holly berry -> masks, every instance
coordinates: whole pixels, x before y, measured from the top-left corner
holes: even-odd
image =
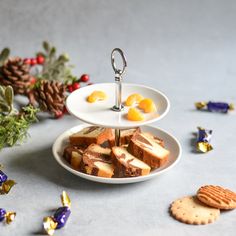
[[[31,85],[34,85],[37,81],[38,80],[34,77],[31,77],[30,81]]]
[[[88,74],[84,74],[80,77],[80,81],[83,82],[88,82],[89,80],[89,75]]]
[[[37,63],[41,65],[44,64],[45,60],[45,59],[42,55],[38,55],[40,56],[37,56],[36,61],[37,59]]]
[[[37,59],[35,58],[31,58],[30,61],[31,66],[33,66],[37,64]]]
[[[69,113],[68,112],[68,111],[65,105],[63,109],[63,114]]]
[[[74,82],[72,85],[73,91],[79,89],[80,87],[80,83],[78,82]]]
[[[64,114],[62,111],[56,111],[55,114],[55,118],[57,119],[61,118]]]
[[[73,86],[72,85],[68,85],[67,88],[70,93],[74,92],[73,91]]]
[[[31,59],[29,58],[25,58],[24,60],[24,64],[32,65],[31,64]]]

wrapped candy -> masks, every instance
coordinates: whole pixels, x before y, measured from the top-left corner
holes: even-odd
[[[195,103],[196,108],[200,110],[205,109],[211,112],[217,112],[226,113],[230,110],[234,110],[234,105],[232,104],[230,104],[222,102],[214,102],[208,101],[210,102],[199,102]]]
[[[14,185],[16,184],[14,180],[8,180],[8,178],[6,174],[2,171],[0,169],[0,194],[5,194],[9,193],[9,192]]]
[[[8,177],[7,176],[7,175],[0,170],[0,185],[1,187],[3,183],[6,182]]]
[[[0,222],[4,221],[5,220],[7,224],[9,224],[13,221],[14,221],[16,214],[15,212],[7,212],[5,209],[1,208],[0,209]]]
[[[213,148],[210,143],[212,135],[212,130],[208,130],[200,127],[198,127],[197,144],[197,150],[204,153],[211,151]]]
[[[63,206],[58,208],[54,214],[53,216],[46,217],[43,219],[43,223],[44,229],[47,233],[49,235],[53,235],[55,230],[55,229],[59,229],[65,226],[66,223],[71,213],[70,206],[71,206],[71,202],[69,197],[65,191],[64,190],[61,196],[61,201]]]

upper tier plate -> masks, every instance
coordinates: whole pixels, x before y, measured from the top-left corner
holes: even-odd
[[[129,107],[125,107],[121,112],[116,112],[110,109],[115,105],[115,95],[116,83],[100,83],[84,87],[75,91],[69,95],[66,102],[67,110],[72,114],[81,120],[87,123],[100,126],[116,128],[130,128],[144,125],[159,120],[164,117],[167,113],[170,106],[168,98],[164,94],[159,91],[142,85],[132,84],[128,84],[122,83],[122,104],[128,96],[134,93],[140,94],[146,98],[151,98],[154,102],[157,108],[157,112],[145,114],[145,121],[130,121],[126,118]],[[106,93],[108,98],[106,100],[93,103],[88,103],[86,99],[94,90],[101,90]]]

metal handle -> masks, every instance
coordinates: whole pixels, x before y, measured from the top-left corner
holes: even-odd
[[[122,100],[122,80],[123,80],[122,76],[125,71],[125,70],[127,66],[127,62],[124,54],[122,50],[118,48],[114,48],[111,54],[111,62],[113,69],[115,73],[115,81],[117,85],[116,86],[116,95],[115,104],[112,109],[113,110],[118,112],[122,110],[123,109]],[[115,62],[115,54],[117,51],[120,55],[122,59],[123,63],[123,67],[122,69],[118,69]]]
[[[124,73],[127,66],[127,63],[126,58],[123,52],[120,48],[117,48],[113,49],[113,50],[111,54],[111,62],[113,69],[115,72],[115,74],[117,74],[121,77],[122,74]],[[117,67],[115,63],[115,54],[117,51],[120,55],[122,59],[123,63],[123,68],[121,69],[117,69]]]
[[[113,111],[119,112],[124,108],[122,104],[122,80],[123,80],[122,76],[127,66],[127,62],[124,54],[122,50],[118,48],[114,48],[111,54],[111,62],[113,69],[115,73],[116,91],[115,105],[112,108]],[[120,55],[122,59],[123,64],[123,68],[122,69],[118,69],[115,62],[115,54],[117,51]],[[115,129],[115,145],[118,146],[120,145],[120,129]]]

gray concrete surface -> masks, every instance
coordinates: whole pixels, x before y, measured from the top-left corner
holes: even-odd
[[[8,226],[0,225],[0,235],[40,235],[42,231],[42,218],[60,205],[59,195],[63,190],[67,190],[72,200],[72,214],[66,228],[58,231],[54,235],[108,235],[112,236],[141,235],[149,236],[164,235],[236,235],[235,225],[236,211],[223,212],[218,221],[213,224],[202,226],[193,226],[180,223],[169,216],[168,207],[173,200],[180,197],[194,194],[201,185],[210,184],[222,185],[236,191],[235,180],[236,176],[236,148],[235,144],[236,122],[235,111],[227,115],[195,111],[193,103],[200,100],[211,100],[236,102],[236,32],[235,28],[236,14],[236,2],[232,0],[207,0],[195,1],[191,0],[139,1],[97,1],[55,0],[35,1],[0,0],[0,47],[11,46],[12,54],[30,58],[36,50],[40,49],[41,42],[46,39],[54,43],[60,51],[68,52],[71,56],[72,62],[76,65],[75,74],[89,73],[93,82],[102,82],[113,81],[113,73],[110,63],[110,52],[115,47],[120,47],[125,51],[128,61],[128,69],[125,78],[126,82],[133,82],[152,86],[164,92],[171,100],[171,109],[166,118],[153,124],[170,132],[180,140],[183,148],[183,154],[180,163],[171,171],[153,180],[143,183],[118,186],[106,185],[89,182],[72,175],[58,165],[52,156],[51,147],[56,137],[64,131],[80,123],[76,118],[68,116],[60,120],[44,120],[30,128],[30,137],[25,144],[12,148],[5,148],[0,153],[0,163],[5,166],[5,172],[18,183],[9,195],[0,197],[0,207],[18,212],[15,222]],[[191,143],[193,133],[198,125],[213,129],[213,151],[205,155],[194,154]]]

